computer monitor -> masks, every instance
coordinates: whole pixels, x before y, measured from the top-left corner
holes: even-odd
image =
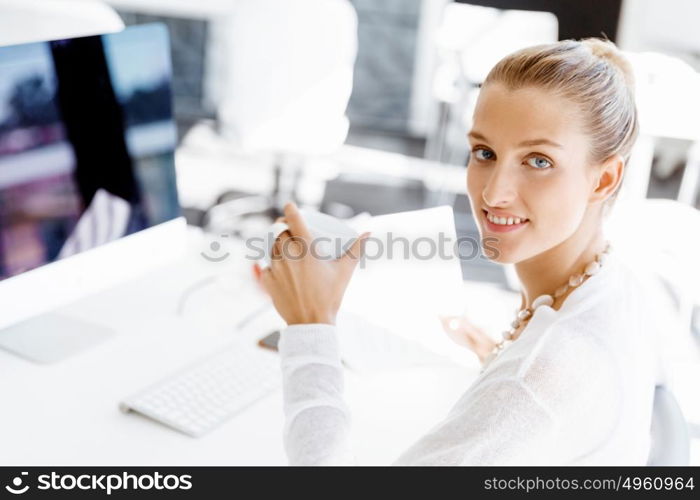
[[[186,223],[180,212],[176,188],[174,157],[176,131],[172,116],[169,44],[166,28],[158,23],[131,27],[119,33],[0,47],[0,305],[0,346],[39,362],[60,359],[104,336],[102,330],[45,312],[130,278],[183,254]]]

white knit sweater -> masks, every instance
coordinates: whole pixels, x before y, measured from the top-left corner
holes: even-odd
[[[572,292],[558,311],[546,306],[538,308],[518,339],[503,351],[465,391],[447,415],[397,459],[396,464],[511,465],[645,465],[649,452],[654,386],[663,375],[659,358],[655,353],[658,324],[637,277],[613,252],[605,266]],[[336,329],[331,324],[291,325],[282,332],[279,346],[284,385],[285,445],[290,464],[355,464],[349,437],[350,415],[343,398],[343,375]]]

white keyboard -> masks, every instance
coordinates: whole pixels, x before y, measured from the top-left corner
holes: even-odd
[[[281,377],[278,354],[252,345],[237,343],[212,356],[189,366],[179,373],[164,379],[147,389],[120,402],[119,407],[125,413],[136,412],[155,420],[193,437],[202,436],[248,406],[281,386]]]

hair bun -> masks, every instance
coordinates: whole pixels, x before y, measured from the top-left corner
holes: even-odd
[[[607,58],[612,56],[618,52],[617,46],[612,42],[610,40],[598,38],[587,38],[580,41],[589,47],[594,54],[600,57]]]
[[[590,49],[592,54],[607,61],[618,69],[622,74],[628,87],[633,91],[634,89],[634,74],[633,69],[629,61],[612,41],[606,39],[594,38],[587,38],[580,41]]]

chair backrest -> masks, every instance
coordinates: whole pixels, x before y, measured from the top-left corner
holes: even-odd
[[[357,49],[357,15],[348,0],[235,0],[225,41],[226,63],[219,116],[222,124],[222,133],[245,149],[285,153],[320,154],[333,151],[344,142],[349,127],[345,112],[352,88],[353,72]]]
[[[654,466],[681,466],[689,464],[690,440],[686,421],[680,408],[672,392],[662,385],[658,385],[655,390],[654,403],[651,427],[651,447],[647,465]]]
[[[122,20],[113,8],[101,2],[80,0],[0,0],[0,46],[93,35],[121,31],[124,27]]]

